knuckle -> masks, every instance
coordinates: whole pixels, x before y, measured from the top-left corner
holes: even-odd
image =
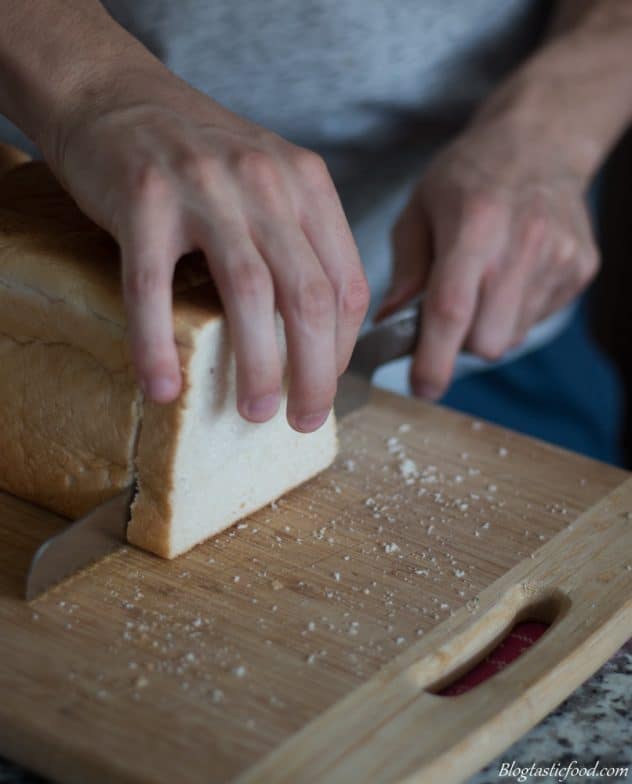
[[[140,199],[149,199],[153,200],[162,198],[168,193],[169,185],[167,178],[155,162],[151,161],[142,163],[133,169],[130,176],[130,188],[134,196]]]
[[[294,308],[298,319],[307,325],[317,327],[326,322],[330,321],[333,316],[334,306],[334,297],[332,288],[326,279],[315,278],[301,285],[295,295]]]
[[[428,303],[428,307],[431,311],[433,316],[442,322],[452,325],[460,325],[466,323],[470,317],[472,307],[471,298],[468,292],[459,286],[449,285],[445,285],[437,290],[436,294]]]
[[[473,353],[483,359],[491,362],[499,360],[509,347],[509,343],[502,336],[494,335],[478,335],[474,334],[469,342],[470,348]]]
[[[495,228],[499,221],[504,218],[504,209],[496,196],[485,191],[479,191],[467,195],[463,204],[462,211],[464,223],[474,232],[484,235],[490,232]]]
[[[310,150],[300,148],[294,155],[293,165],[295,170],[304,181],[316,187],[320,186],[329,181],[329,173],[327,165],[321,156]]]
[[[366,279],[364,275],[355,275],[347,284],[342,294],[341,301],[341,309],[344,316],[350,317],[358,320],[362,320],[366,314],[369,305],[370,295],[369,287]]]
[[[599,266],[599,256],[597,252],[593,247],[584,252],[581,263],[579,267],[579,272],[578,277],[580,286],[583,287],[587,286],[596,276]]]
[[[180,174],[188,182],[201,190],[206,189],[217,180],[221,164],[215,157],[207,152],[201,152],[193,150],[187,150],[181,154],[177,164],[177,169]]]
[[[578,257],[579,253],[579,248],[577,238],[569,233],[563,233],[558,239],[556,256],[559,264],[564,265],[572,261]]]
[[[549,267],[552,273],[558,275],[563,274],[567,267],[569,261],[568,257],[557,249],[549,256],[548,263]]]
[[[163,269],[157,265],[135,265],[125,271],[124,276],[124,284],[127,295],[133,299],[144,298],[169,287],[170,283],[168,277]]]
[[[228,275],[231,292],[238,300],[253,300],[268,296],[271,292],[271,283],[269,275],[265,267],[250,260],[240,258],[228,264]]]
[[[532,248],[539,248],[544,244],[550,231],[550,219],[546,214],[538,210],[530,214],[527,220],[524,233],[525,242]]]
[[[269,154],[263,151],[255,149],[248,149],[241,152],[238,156],[236,166],[238,174],[247,185],[257,190],[266,192],[276,189],[280,183],[280,178],[276,162]]]

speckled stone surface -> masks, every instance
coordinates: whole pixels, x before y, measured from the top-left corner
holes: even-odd
[[[479,773],[468,780],[467,784],[485,784],[517,781],[516,777],[503,777],[499,775],[502,763],[515,762],[516,768],[528,768],[533,764],[545,767],[557,762],[561,768],[575,762],[578,767],[591,768],[597,761],[602,768],[628,767],[627,775],[568,779],[567,781],[632,782],[632,638],[616,655],[554,711]],[[556,782],[557,777],[527,777],[527,782]]]
[[[632,639],[591,678],[544,720],[479,773],[468,780],[467,784],[489,784],[501,781],[511,782],[518,781],[516,777],[501,777],[499,773],[502,763],[515,761],[515,767],[528,768],[534,763],[543,767],[558,763],[560,767],[573,763],[590,768],[597,760],[602,767],[629,767],[627,776],[604,776],[598,779],[574,778],[567,781],[632,782]],[[32,774],[0,758],[0,784],[48,784],[48,780]],[[528,777],[526,782],[553,782],[558,780],[554,777]]]

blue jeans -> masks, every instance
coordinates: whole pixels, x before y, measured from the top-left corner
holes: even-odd
[[[611,362],[596,345],[588,331],[586,302],[584,298],[567,327],[552,341],[545,346],[511,363],[455,381],[441,402],[445,405],[606,462],[623,465],[623,455],[619,443],[623,413],[623,395],[621,382]]]

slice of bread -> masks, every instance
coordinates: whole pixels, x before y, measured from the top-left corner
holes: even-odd
[[[135,382],[127,347],[117,248],[110,238],[82,215],[42,163],[28,163],[11,169],[0,178],[0,383],[0,487],[74,519],[123,489],[137,477],[138,489],[127,534],[130,542],[164,557],[173,558],[320,472],[334,460],[337,445],[333,415],[315,434],[298,434],[286,424],[284,403],[275,418],[264,424],[247,423],[236,410],[235,366],[229,331],[213,286],[199,256],[179,261],[174,286],[174,324],[184,381],[183,392],[175,403],[163,406],[144,401]],[[278,337],[283,348],[281,323]]]

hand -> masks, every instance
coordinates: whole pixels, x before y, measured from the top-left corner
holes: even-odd
[[[558,146],[499,120],[476,124],[444,150],[429,166],[392,232],[393,265],[392,284],[376,318],[384,318],[425,288],[421,335],[411,366],[411,384],[415,394],[432,399],[440,397],[450,382],[456,356],[463,347],[486,359],[494,360],[522,341],[529,328],[573,299],[597,272],[598,260],[584,198],[586,179],[567,165]]]
[[[305,432],[316,430],[327,417],[335,395],[337,376],[345,370],[368,304],[368,289],[357,251],[326,166],[318,156],[236,116],[164,71],[137,89],[133,100],[119,95],[101,102],[96,110],[82,107],[60,137],[53,168],[83,210],[118,240],[122,255],[122,277],[134,362],[145,393],[156,402],[169,402],[179,395],[181,380],[172,324],[171,282],[176,262],[185,252],[203,250],[226,312],[236,355],[239,412],[247,419],[259,423],[272,417],[279,407],[282,371],[275,331],[275,306],[281,312],[285,327],[290,375],[287,417],[293,428]]]

